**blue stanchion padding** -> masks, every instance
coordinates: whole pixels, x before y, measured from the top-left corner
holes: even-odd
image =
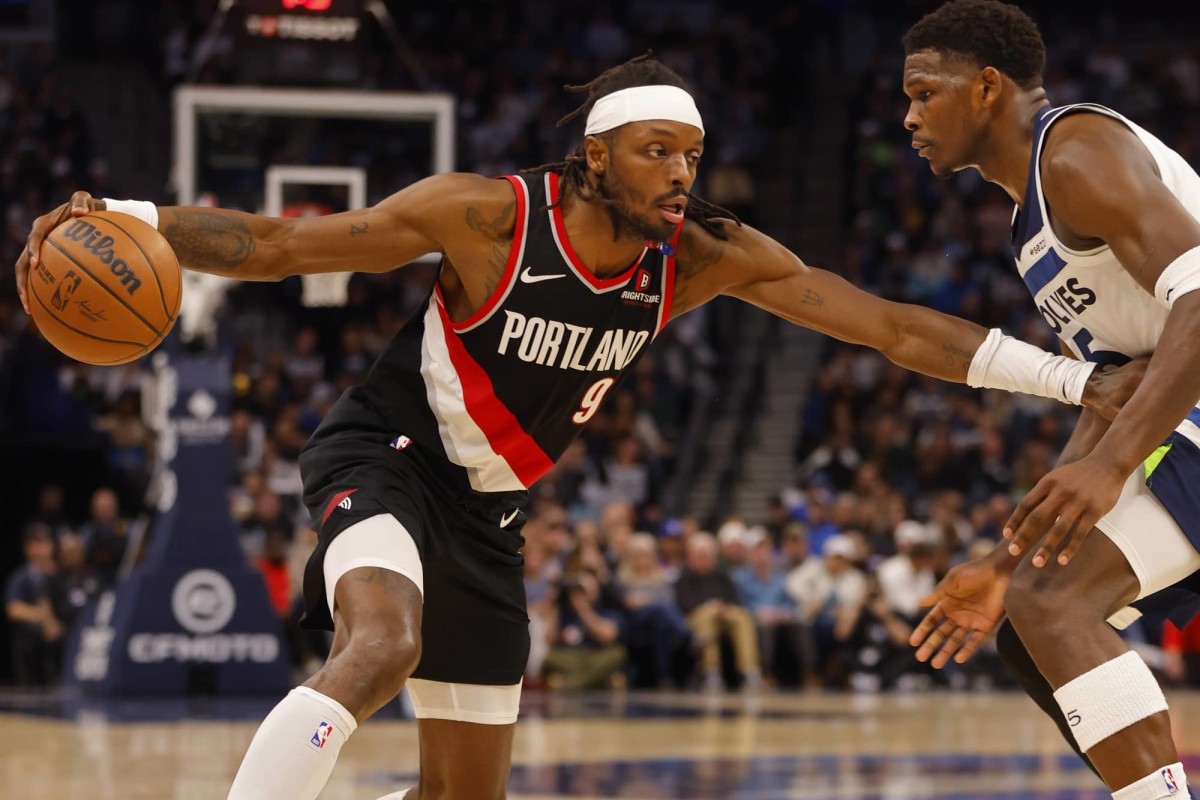
[[[261,574],[246,562],[227,500],[234,462],[229,438],[231,402],[230,362],[224,356],[198,357],[175,353],[155,353],[154,379],[143,396],[159,438],[159,460],[154,482],[157,507],[144,558],[118,587],[105,593],[89,608],[73,633],[64,670],[66,681],[90,693],[122,695],[173,694],[202,691],[224,694],[280,693],[289,686],[288,657],[281,621],[272,608]]]

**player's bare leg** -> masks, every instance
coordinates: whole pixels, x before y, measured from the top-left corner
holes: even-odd
[[[304,685],[338,700],[362,722],[396,696],[420,660],[420,627],[423,609],[421,590],[408,578],[385,568],[365,567],[350,571],[338,581],[335,591],[335,636],[327,662]]]
[[[418,786],[409,791],[406,800],[503,800],[511,763],[511,753],[515,724],[492,725],[436,719],[420,719],[418,723],[420,746],[420,777]]]
[[[1173,779],[1182,783],[1182,769],[1159,775],[1179,762],[1162,693],[1146,667],[1105,620],[1134,599],[1139,591],[1138,580],[1121,551],[1100,530],[1093,530],[1067,567],[1052,563],[1038,570],[1025,559],[1015,572],[1004,600],[1010,619],[1042,674],[1049,681],[1081,747],[1114,793],[1145,781],[1146,792],[1136,792],[1139,797],[1164,797],[1176,791],[1169,788]]]
[[[294,800],[315,800],[328,779],[342,745],[359,724],[394,697],[420,660],[421,590],[410,579],[391,570],[375,567],[352,569],[336,581],[334,614],[335,638],[327,663],[304,684],[286,697],[263,722],[249,748],[230,791],[229,800],[273,800],[282,796]]]
[[[1038,669],[1024,644],[1009,621],[1005,621],[999,629],[995,638],[997,653],[1010,674],[1015,678],[1025,692],[1054,722],[1067,742],[1099,778],[1098,772],[1076,742],[1070,725],[1054,697],[1054,689]]]

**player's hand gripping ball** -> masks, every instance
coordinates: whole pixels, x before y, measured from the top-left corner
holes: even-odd
[[[153,350],[171,330],[178,316],[181,299],[181,270],[172,248],[158,231],[134,216],[110,211],[95,211],[79,217],[71,217],[52,230],[41,245],[36,266],[29,271],[30,314],[46,339],[63,353],[78,361],[99,365],[114,365],[130,362]]]

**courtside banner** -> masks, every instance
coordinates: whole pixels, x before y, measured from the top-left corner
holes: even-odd
[[[89,692],[98,694],[277,693],[288,687],[288,657],[281,622],[271,607],[262,576],[246,562],[227,501],[234,460],[230,444],[230,364],[226,358],[170,357],[160,350],[144,397],[149,421],[159,437],[158,460],[153,486],[156,510],[143,559],[116,588],[102,595],[88,610],[73,633],[64,672],[67,681]]]

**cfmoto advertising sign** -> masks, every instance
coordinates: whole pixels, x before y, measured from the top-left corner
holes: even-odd
[[[184,633],[138,633],[129,638],[128,657],[136,663],[160,663],[170,661],[181,663],[270,663],[280,656],[280,643],[277,635],[266,633],[222,633],[234,616],[237,604],[237,597],[232,584],[221,573],[211,569],[195,569],[180,577],[171,593],[171,609],[176,623],[183,629]]]

